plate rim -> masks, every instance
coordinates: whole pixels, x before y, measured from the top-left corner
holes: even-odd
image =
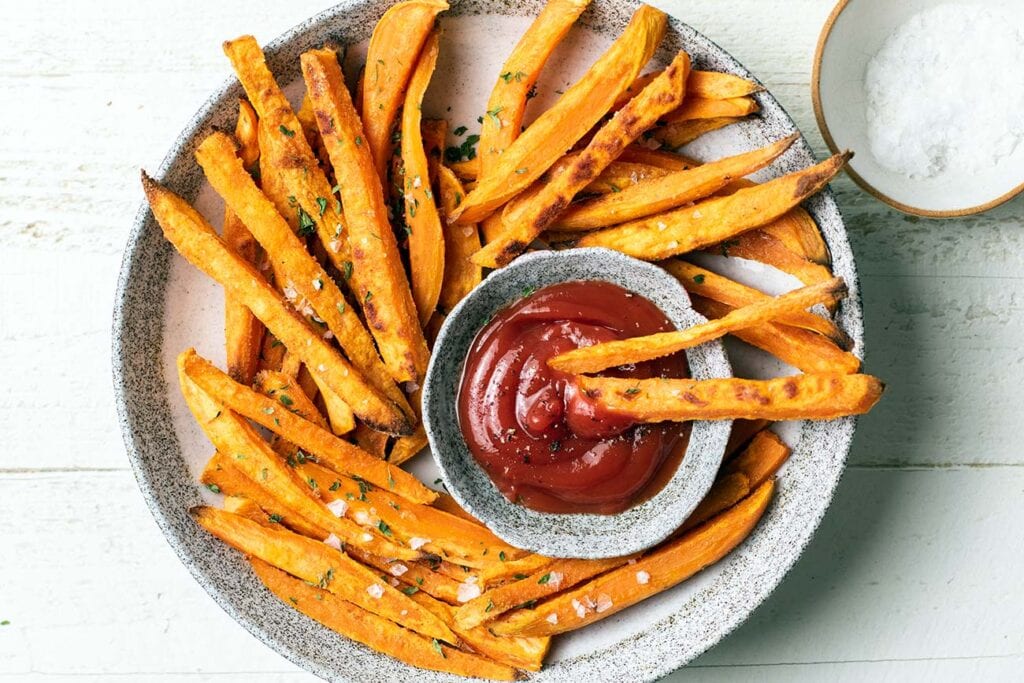
[[[132,278],[145,254],[140,252],[153,216],[144,200],[137,212],[128,237],[117,282],[112,323],[112,372],[118,421],[131,467],[142,495],[166,541],[195,580],[233,620],[289,661],[325,679],[353,680],[302,650],[274,629],[287,631],[289,623],[268,625],[265,620],[250,619],[196,562],[170,509],[165,509],[158,499],[158,482],[151,480],[144,454],[146,435],[133,431],[133,422],[140,418],[129,404],[132,391],[125,383],[131,372],[131,348],[125,333],[134,291]],[[826,423],[839,432],[829,432],[836,440],[835,474],[821,490],[820,508],[792,521],[801,525],[790,555],[755,577],[754,602],[729,611],[694,643],[674,643],[643,666],[628,653],[654,636],[654,632],[672,631],[674,619],[686,617],[682,608],[651,623],[644,630],[572,660],[578,668],[597,677],[624,670],[638,676],[637,680],[652,681],[675,671],[721,641],[752,614],[768,598],[803,553],[828,509],[845,467],[857,421],[854,417]],[[864,356],[863,315],[858,273],[845,222],[831,188],[827,188],[815,198],[839,220],[839,230],[826,241],[834,259],[839,254],[846,265],[850,297],[839,306],[859,356]],[[237,80],[231,75],[207,98],[178,135],[153,176],[163,182],[223,99],[242,92]],[[375,11],[381,0],[345,0],[302,21],[264,46],[269,58],[343,12],[352,10]],[[731,73],[758,81],[739,61],[702,33],[670,14],[670,23],[681,35],[707,46]],[[344,639],[356,658],[378,657],[392,663],[404,674],[436,680],[466,680],[413,667]],[[491,13],[515,15],[515,3],[500,5],[494,13],[493,0],[455,0],[449,16],[482,14],[478,6],[490,7]],[[793,131],[800,132],[793,120],[771,93],[766,90],[758,94],[764,113],[774,109]],[[594,5],[614,5],[606,11],[630,13],[641,4],[636,0],[595,0]],[[310,619],[281,604],[272,616],[292,621],[291,617]],[[794,146],[811,159],[815,158],[803,134]],[[702,590],[712,598],[728,597],[710,592],[711,586]],[[172,255],[168,246],[163,265],[168,266]],[[806,425],[802,429],[801,442],[809,432]],[[257,592],[263,587],[254,585],[250,590]],[[581,25],[588,26],[585,15]]]

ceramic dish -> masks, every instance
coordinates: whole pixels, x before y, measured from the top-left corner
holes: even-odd
[[[256,579],[242,557],[193,524],[187,509],[215,497],[197,484],[197,474],[211,447],[180,399],[173,360],[179,351],[192,345],[215,363],[223,364],[223,293],[219,287],[175,255],[146,207],[138,215],[127,244],[116,298],[113,326],[113,371],[120,420],[128,454],[145,499],[165,537],[194,577],[225,611],[268,646],[317,675],[337,681],[457,681],[453,676],[418,670],[344,639],[276,600]],[[763,601],[790,568],[822,519],[842,471],[856,423],[851,419],[788,426],[782,436],[796,448],[780,475],[774,502],[749,538],[721,562],[674,588],[577,633],[557,639],[544,670],[531,678],[537,681],[653,681],[688,662],[729,633]],[[456,2],[440,23],[446,30],[436,78],[423,109],[426,116],[443,114],[456,125],[475,123],[504,56],[542,6],[541,0],[491,1]],[[298,54],[329,39],[349,43],[355,56],[364,51],[369,32],[390,2],[362,0],[339,5],[315,16],[268,45],[269,64],[292,97],[299,96]],[[151,175],[191,201],[219,226],[221,208],[192,157],[196,143],[215,126],[231,126],[241,89],[233,76],[203,105],[172,146],[163,164]],[[596,0],[545,69],[537,101],[546,106],[621,31],[637,4],[615,0]],[[858,279],[842,219],[831,193],[825,191],[804,204],[819,224],[832,255],[835,274],[846,280],[851,294],[839,307],[837,321],[855,341],[855,353],[864,354]],[[756,95],[762,111],[757,119],[717,131],[686,150],[690,153],[726,155],[761,146],[796,131],[792,121],[768,92]],[[688,25],[673,19],[656,61],[661,64],[677,49],[686,49],[700,68],[752,77],[739,63]],[[720,256],[714,266],[727,268],[726,274],[776,293],[795,284],[766,268]],[[726,343],[737,376],[777,375],[786,370],[764,355]],[[758,180],[813,164],[809,147],[800,141]],[[411,462],[411,468],[427,483],[439,476],[428,453]],[[246,30],[244,15],[239,17],[238,34]]]
[[[678,528],[706,494],[721,462],[731,428],[731,421],[704,421],[692,423],[689,441],[676,473],[659,493],[639,505],[616,515],[539,513],[506,500],[471,456],[459,427],[455,399],[462,374],[463,362],[479,330],[494,313],[520,299],[524,289],[582,280],[598,280],[614,283],[656,303],[679,330],[707,321],[691,308],[688,294],[678,281],[663,269],[607,249],[591,248],[530,253],[491,275],[451,311],[437,337],[423,392],[424,423],[433,453],[447,488],[462,506],[509,544],[552,557],[607,558],[633,553],[657,544]],[[732,376],[721,342],[700,345],[686,352],[691,376],[697,380]]]
[[[1005,158],[999,165],[980,173],[971,173],[950,171],[934,178],[913,179],[880,165],[871,154],[865,115],[867,100],[864,91],[864,77],[867,64],[893,30],[915,14],[949,0],[911,0],[895,3],[888,0],[841,0],[830,15],[819,38],[812,77],[812,96],[816,118],[826,143],[833,152],[850,149],[856,153],[845,169],[861,187],[882,201],[904,212],[929,217],[953,217],[983,212],[1009,200],[1024,191],[1024,153]],[[997,0],[997,4],[1013,9],[1011,4]],[[996,64],[982,68],[999,68]]]

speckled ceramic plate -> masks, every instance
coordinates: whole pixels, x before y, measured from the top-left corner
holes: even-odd
[[[219,287],[175,255],[145,207],[139,213],[126,248],[114,310],[113,372],[123,435],[142,493],[170,544],[200,584],[240,624],[288,659],[320,676],[339,681],[453,681],[457,678],[412,668],[339,637],[273,598],[255,579],[240,555],[198,529],[186,512],[213,495],[196,484],[196,475],[212,449],[189,415],[177,391],[174,358],[185,347],[194,346],[206,357],[223,364],[223,296]],[[853,418],[828,422],[782,425],[779,431],[796,450],[780,474],[777,497],[753,534],[723,561],[679,586],[579,632],[557,638],[538,681],[650,681],[680,667],[723,638],[759,605],[788,571],[817,527],[841,474],[855,426]],[[443,19],[442,54],[424,113],[473,127],[505,55],[542,6],[542,0],[456,1]],[[310,19],[268,45],[268,62],[291,96],[299,95],[299,53],[329,39],[349,44],[352,64],[360,60],[373,25],[391,2],[363,0],[345,3]],[[205,103],[177,139],[154,177],[191,200],[218,226],[222,205],[203,180],[192,154],[198,141],[214,126],[232,126],[240,87],[232,77]],[[533,104],[544,106],[582,72],[624,26],[637,3],[617,0],[596,0],[549,63]],[[830,192],[824,192],[805,204],[820,226],[833,255],[835,273],[845,278],[852,294],[839,308],[838,321],[856,342],[855,353],[864,353],[858,280],[841,216]],[[760,93],[761,117],[708,135],[686,150],[696,156],[722,156],[764,145],[796,130],[793,123],[770,93]],[[699,68],[752,76],[712,42],[682,22],[674,19],[656,60],[662,64],[676,49],[687,49]],[[790,289],[796,282],[768,268],[735,259],[708,256],[703,264],[771,292]],[[764,376],[793,371],[748,347],[726,344],[736,375]],[[801,141],[758,178],[773,176],[814,163],[809,147]],[[410,466],[428,483],[437,476],[429,454],[420,455]],[[238,33],[246,31],[244,15],[239,17]]]

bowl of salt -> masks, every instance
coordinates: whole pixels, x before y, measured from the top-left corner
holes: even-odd
[[[827,21],[819,39],[812,78],[812,96],[816,117],[826,143],[832,150],[849,149],[856,153],[847,170],[856,182],[869,193],[903,212],[928,217],[953,217],[983,212],[1024,192],[1024,4],[1014,0],[994,0],[984,3],[967,0],[841,0]]]

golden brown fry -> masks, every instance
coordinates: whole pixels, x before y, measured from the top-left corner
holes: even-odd
[[[225,303],[225,334],[228,373],[244,384],[251,382],[258,368],[261,349],[265,331],[263,324],[244,306],[227,297]],[[239,143],[239,154],[247,171],[251,171],[258,166],[259,150],[257,137],[258,123],[255,111],[246,99],[240,99],[238,116],[235,129],[235,136]],[[246,227],[231,209],[226,207],[222,233],[224,241],[248,262],[257,265],[259,258],[259,246]]]
[[[619,160],[611,163],[598,177],[584,188],[580,195],[613,195],[648,181],[653,181],[669,175],[668,171],[656,167]]]
[[[646,181],[597,198],[574,204],[558,218],[553,229],[562,231],[587,230],[610,226],[669,210],[711,195],[726,186],[735,179],[752,173],[766,166],[788,149],[799,136],[795,134],[766,147]]]
[[[692,70],[687,82],[687,95],[696,98],[715,100],[737,98],[744,97],[764,89],[755,83],[734,75],[726,73]],[[620,97],[616,103],[616,110],[625,104],[631,96],[638,92],[662,72],[658,70],[638,77]]]
[[[360,448],[378,458],[384,458],[386,447],[388,440],[388,435],[373,429],[362,423],[358,423],[352,435],[355,442]]]
[[[253,385],[254,390],[280,403],[284,408],[322,428],[328,428],[327,420],[318,411],[313,402],[298,384],[294,376],[283,370],[279,372],[271,371],[261,371],[254,380]]]
[[[269,514],[273,523],[279,523],[305,536],[318,539],[325,538],[328,533],[316,525],[306,520],[300,514],[295,514],[265,488],[242,473],[234,464],[233,459],[216,451],[206,464],[199,480],[210,489],[231,496],[243,497],[252,501]]]
[[[557,172],[535,193],[530,193],[509,203],[501,214],[506,229],[500,237],[487,245],[473,256],[473,261],[481,266],[498,267],[505,265],[517,256],[567,208],[575,195],[592,181],[630,144],[646,130],[655,124],[660,116],[678,105],[685,93],[685,83],[690,67],[689,55],[681,51],[665,71],[599,129],[585,149],[571,161],[563,171]]]
[[[346,398],[355,413],[366,422],[383,431],[400,434],[412,432],[408,418],[387,398],[365,380],[347,360],[318,335],[310,333],[308,326],[252,266],[230,251],[206,220],[185,201],[143,174],[143,186],[152,210],[166,237],[187,260],[221,284],[229,295],[248,307],[284,345],[296,352],[307,366],[317,368],[333,390]]]
[[[601,246],[616,249],[630,255],[649,260],[659,260],[722,242],[775,219],[824,187],[846,162],[850,155],[844,152],[810,168],[789,174],[760,185],[740,190],[732,195],[707,199],[688,207],[634,221],[615,227],[589,233],[579,240],[579,246]]]
[[[304,96],[300,108],[295,114],[301,126],[304,135],[317,160],[323,169],[329,168],[329,161],[316,122],[311,102],[308,96]]]
[[[770,481],[763,484],[740,503],[676,540],[660,547],[631,565],[626,565],[611,571],[577,588],[538,605],[536,609],[514,612],[493,624],[492,629],[498,634],[533,635],[551,635],[577,629],[605,618],[679,583],[719,560],[746,538],[762,516],[772,496],[774,482]]]
[[[314,463],[306,462],[295,465],[296,472],[306,481],[313,480],[324,499],[344,501],[347,507],[345,514],[362,526],[379,530],[391,539],[396,539],[406,545],[416,545],[428,552],[443,556],[465,566],[483,566],[497,561],[496,556],[500,551],[513,558],[524,554],[500,540],[479,523],[466,521],[428,505],[413,503],[387,491],[370,487],[366,483],[334,472]]]
[[[345,221],[340,204],[333,201],[331,184],[304,135],[299,135],[301,124],[266,65],[263,53],[252,36],[245,36],[226,42],[223,47],[241,83],[261,120],[261,154],[266,155],[270,164],[279,174],[281,182],[286,189],[290,206],[281,215],[295,214],[294,223],[301,237],[317,234],[335,268],[344,273],[351,261],[348,251],[348,244],[343,236]]]
[[[457,503],[453,497],[448,494],[443,492],[438,492],[438,498],[431,504],[436,508],[463,519],[480,524],[482,523],[467,512]]]
[[[179,356],[180,366],[189,379],[226,406],[281,436],[316,457],[320,463],[337,472],[358,477],[415,502],[430,503],[437,495],[410,474],[377,458],[288,410],[282,410],[279,403],[243,385],[237,384],[225,374],[190,349]]]
[[[395,578],[407,587],[401,590],[408,595],[421,590],[430,595],[451,604],[457,604],[459,589],[461,582],[431,569],[420,562],[399,562],[371,555],[351,547],[347,552],[364,564],[392,574],[401,574]]]
[[[405,208],[405,223],[409,230],[408,246],[412,292],[421,326],[425,326],[436,308],[441,291],[445,267],[445,241],[441,226],[441,220],[432,190],[428,160],[421,128],[422,119],[421,104],[437,62],[439,47],[439,31],[435,29],[424,44],[406,92],[401,121],[401,156],[404,173],[403,204]]]
[[[759,228],[764,232],[781,241],[784,245],[795,253],[803,256],[815,263],[824,266],[829,266],[831,262],[831,256],[820,230],[812,216],[803,207],[797,207],[775,221]]]
[[[330,629],[377,651],[417,667],[469,677],[497,680],[515,680],[517,676],[515,669],[492,661],[486,658],[443,645],[416,634],[332,594],[294,578],[259,559],[252,559],[252,566],[259,579],[282,601]]]
[[[769,295],[687,262],[677,259],[671,259],[658,264],[676,277],[690,293],[722,303],[735,308],[751,305],[769,299]],[[781,316],[776,322],[817,332],[845,350],[849,349],[852,342],[847,334],[837,327],[833,321],[810,312],[802,311]]]
[[[427,446],[428,442],[424,428],[421,424],[412,435],[396,439],[392,445],[389,453],[387,457],[387,461],[395,465],[400,465],[418,454]]]
[[[361,119],[365,137],[381,186],[386,183],[385,172],[392,145],[390,140],[398,109],[422,48],[435,23],[436,16],[450,6],[443,0],[408,0],[391,6],[376,25],[371,37],[366,60],[366,67],[361,79],[362,89]]]
[[[748,444],[756,434],[768,427],[771,423],[766,420],[734,420],[732,426],[729,439],[726,447],[723,461],[726,461],[733,457],[739,450]]]
[[[635,556],[597,560],[573,559],[560,559],[525,578],[489,590],[455,610],[456,627],[464,629],[472,628],[492,620],[509,611],[522,607],[525,603],[536,602],[570,588],[605,571],[622,565]]]
[[[582,12],[590,4],[590,0],[549,0],[519,41],[503,65],[498,79],[490,95],[481,127],[478,146],[480,175],[485,176],[490,173],[505,150],[519,136],[530,91],[534,86],[546,61]]]
[[[316,495],[315,491],[306,481],[300,480],[298,474],[283,462],[249,424],[207,394],[192,382],[179,368],[181,389],[187,404],[206,434],[219,452],[232,454],[234,466],[247,477],[260,485],[281,505],[285,513],[294,513],[313,525],[336,536],[343,542],[363,548],[368,552],[412,560],[418,558],[421,554],[379,538],[365,535],[360,527],[349,521],[335,516]]]
[[[765,263],[792,275],[805,284],[819,283],[831,277],[831,271],[826,267],[815,263],[788,249],[779,241],[761,230],[752,231],[732,237],[717,247],[710,247],[709,250],[713,253],[717,251],[727,255]]]
[[[829,281],[795,290],[779,296],[736,309],[723,317],[685,329],[602,343],[567,351],[548,360],[548,365],[556,370],[572,374],[594,373],[612,367],[644,362],[672,354],[721,337],[736,330],[757,326],[794,312],[802,311],[816,304],[835,301],[846,296],[847,290],[842,278],[834,278]]]
[[[455,624],[453,608],[434,599],[424,592],[417,592],[411,597],[448,624],[452,629],[472,650],[497,661],[529,671],[539,671],[550,644],[550,639],[546,637],[507,637],[497,636],[484,627],[477,627],[470,629],[461,629]]]
[[[283,345],[269,330],[265,333],[259,359],[258,371],[267,370],[279,371],[282,365],[286,349]]]
[[[370,149],[365,145],[362,125],[353,106],[334,52],[326,49],[309,51],[301,56],[302,69],[324,141],[336,174],[344,179],[339,190],[350,221],[349,238],[355,275],[355,290],[386,365],[394,378],[399,381],[421,382],[430,355],[418,321],[416,309],[388,218],[380,179],[374,172]]]
[[[801,371],[811,373],[856,373],[861,365],[860,360],[850,352],[844,350],[828,339],[811,331],[777,323],[767,323],[762,325],[733,332],[733,336],[767,352]],[[717,318],[728,314],[733,307],[695,295],[690,295],[695,310],[708,318]]]
[[[608,410],[631,417],[639,422],[681,421],[718,419],[823,420],[866,413],[881,397],[885,386],[875,377],[859,374],[821,373],[799,375],[762,380],[752,380],[735,378],[703,380],[657,378],[644,380],[580,376],[577,380],[581,388]]]
[[[295,354],[286,351],[285,356],[282,361],[281,368],[281,372],[285,375],[293,379],[305,395],[310,401],[315,402],[319,394],[319,390],[311,375],[302,363],[300,358]],[[351,409],[346,405],[349,415],[351,415]],[[315,409],[319,412],[319,408]],[[353,415],[351,419],[355,419]]]
[[[471,261],[471,255],[480,249],[481,244],[478,227],[473,224],[455,225],[442,221],[446,250],[444,277],[439,301],[442,312],[448,312],[482,281],[482,268]],[[465,196],[465,192],[455,174],[444,165],[437,164],[437,173],[442,212],[445,217],[452,214]]]
[[[621,91],[625,89],[652,55],[664,34],[667,18],[665,13],[643,4],[636,12],[623,33],[579,81],[567,90],[554,105],[529,126],[504,152],[488,174],[466,198],[453,218],[463,223],[477,223],[536,180],[567,150],[581,138],[605,115]]]
[[[716,515],[721,513],[735,505],[748,495],[753,488],[746,476],[741,473],[732,473],[726,476],[720,476],[714,483],[709,491],[674,535],[675,537],[701,525]]]
[[[747,97],[742,97],[726,99],[707,99],[694,97],[688,99],[679,107],[664,117],[664,121],[669,125],[685,121],[725,118],[737,118],[744,117],[759,111],[759,106],[753,98]]]
[[[323,401],[332,432],[337,435],[349,434],[355,427],[355,416],[348,404],[326,384],[325,380],[317,372],[311,372],[310,375]]]
[[[774,476],[778,470],[791,454],[791,449],[772,431],[765,429],[758,433],[743,452],[723,466],[719,476],[724,478],[736,474],[742,474],[747,480],[751,488],[755,488]]]
[[[197,507],[189,510],[194,520],[207,531],[243,553],[254,556],[298,578],[311,583],[343,599],[419,633],[451,643],[459,642],[454,634],[440,619],[385,582],[374,572],[356,562],[343,553],[322,542],[307,538],[283,529],[264,526],[245,518],[211,507]]]
[[[652,132],[650,137],[665,146],[671,148],[677,148],[687,144],[706,134],[744,120],[743,118],[733,117],[688,120],[666,125],[656,129]]]
[[[521,558],[515,559],[499,557],[499,563],[480,569],[480,581],[487,585],[507,579],[518,579],[529,575],[551,564],[556,559],[535,554],[529,554]]]
[[[637,164],[645,166],[658,168],[670,172],[692,169],[700,165],[699,161],[673,152],[659,149],[651,149],[640,144],[635,144],[627,148],[620,157],[619,161]]]

